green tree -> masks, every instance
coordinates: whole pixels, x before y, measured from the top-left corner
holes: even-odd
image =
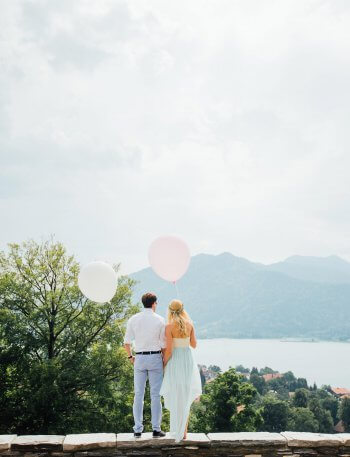
[[[236,372],[244,373],[248,373],[250,372],[249,368],[245,368],[244,366],[240,364],[241,365],[237,365],[236,368],[235,366]]]
[[[289,399],[289,395],[288,384],[285,379],[283,377],[279,378],[274,378],[266,382],[266,388],[275,391],[278,395],[280,399],[288,400]]]
[[[323,409],[328,410],[331,414],[333,421],[334,426],[338,420],[339,400],[328,394],[328,396],[324,398],[321,399],[321,405]]]
[[[302,378],[295,378],[294,374],[290,371],[285,373],[279,378],[275,378],[269,381],[271,387],[282,395],[287,398],[286,392],[293,392],[299,388],[308,388],[306,379]]]
[[[304,378],[297,378],[295,385],[295,388],[293,390],[295,390],[297,388],[306,388],[308,387],[307,380]],[[315,385],[317,390],[317,386],[314,383],[314,387],[315,387]],[[293,389],[289,389],[291,390]]]
[[[300,389],[296,389],[293,396],[292,403],[295,407],[300,407],[305,408],[308,406],[309,392],[308,390],[303,388],[298,388]]]
[[[289,407],[287,402],[277,399],[274,397],[268,395],[264,397],[262,413],[263,423],[261,430],[265,431],[274,432],[279,432],[287,430],[287,426],[289,413]]]
[[[340,418],[343,422],[345,429],[346,432],[350,432],[350,397],[346,397],[341,400],[340,409]]]
[[[331,385],[327,385],[323,384],[322,386],[321,384],[321,390],[327,391],[327,392],[331,393],[332,389]]]
[[[274,374],[279,372],[277,371],[276,371],[269,367],[264,367],[266,368],[262,368],[259,370],[259,374],[261,375],[268,374]]]
[[[286,382],[290,383],[295,381],[296,379],[293,373],[294,372],[289,371],[283,374],[283,378]]]
[[[309,402],[309,408],[312,412],[319,425],[318,431],[322,433],[332,433],[334,424],[333,425],[333,420],[330,412],[322,408],[320,401],[317,397],[312,397]]]
[[[110,303],[98,304],[87,300],[80,292],[77,285],[79,266],[72,256],[68,255],[63,245],[52,240],[39,244],[31,240],[22,244],[10,244],[7,252],[0,253],[0,406],[1,413],[0,433],[57,433],[130,430],[132,423],[131,407],[132,397],[132,368],[122,348],[123,326],[125,319],[137,309],[131,304],[131,291],[132,281],[126,278],[119,279],[116,293]]]
[[[222,372],[221,368],[218,366],[214,365],[210,365],[208,368],[208,370],[212,371],[213,372],[218,373],[218,374]]]
[[[249,381],[256,389],[259,393],[259,394],[264,395],[262,394],[266,393],[266,383],[264,378],[263,377],[253,373],[253,374],[250,375]]]
[[[319,388],[316,388],[316,390],[313,394],[317,396],[320,400],[328,398],[335,398],[323,387]]]
[[[296,389],[301,388],[306,388],[308,387],[307,382],[305,378],[295,378],[294,374],[290,371],[289,371],[283,374],[283,380],[285,381],[285,385],[289,392],[294,392]]]
[[[189,430],[196,432],[219,432],[242,431],[255,431],[260,425],[262,421],[260,412],[254,409],[253,404],[254,399],[257,394],[256,390],[252,385],[245,381],[243,376],[236,373],[235,369],[231,368],[229,370],[217,376],[214,380],[207,384],[199,402],[195,404],[191,416]]]
[[[288,430],[292,431],[309,432],[318,432],[319,428],[319,424],[313,414],[308,408],[298,407],[292,407],[290,410],[290,414],[287,426]]]

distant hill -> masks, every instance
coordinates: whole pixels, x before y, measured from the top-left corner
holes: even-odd
[[[322,258],[320,257],[293,256],[286,259],[285,261],[272,264],[267,267],[270,271],[277,271],[299,279],[314,281],[324,283],[330,283],[334,284],[345,283],[350,284],[350,263],[337,256],[331,256]]]
[[[254,263],[228,253],[217,255],[200,254],[192,257],[190,267],[186,274],[178,283],[179,295],[196,324],[199,337],[266,338],[307,338],[343,340],[350,339],[350,281],[347,275],[350,266],[348,262],[337,257],[320,258],[295,256],[281,262],[270,265]],[[149,267],[129,276],[138,281],[134,289],[134,297],[137,302],[145,291],[154,291],[159,299],[158,313],[165,315],[167,303],[176,296],[174,285],[166,282],[156,276]]]

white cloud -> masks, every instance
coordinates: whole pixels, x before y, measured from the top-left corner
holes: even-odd
[[[45,0],[1,0],[0,141],[1,160],[0,209],[3,216],[1,244],[56,234],[83,262],[100,256],[110,261],[121,261],[126,272],[147,265],[147,246],[153,238],[164,233],[175,232],[187,239],[194,253],[227,251],[259,261],[275,261],[292,254],[319,255],[339,254],[350,259],[349,148],[349,81],[350,4],[341,0],[276,1],[142,1],[138,2],[85,0],[53,2]]]

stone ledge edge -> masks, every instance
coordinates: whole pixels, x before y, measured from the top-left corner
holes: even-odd
[[[201,433],[203,439],[191,439],[178,443],[169,437],[157,439],[150,438],[134,439],[131,434],[100,433],[63,435],[61,443],[54,444],[48,438],[56,435],[0,435],[0,452],[13,451],[18,453],[45,450],[49,452],[62,451],[67,453],[71,452],[105,450],[116,448],[167,447],[182,447],[191,446],[206,447],[210,446],[217,447],[264,448],[278,447],[301,448],[350,448],[350,433],[326,434],[303,432],[282,432],[278,433],[262,432],[233,432],[231,433]],[[28,442],[20,443],[15,443],[15,439],[28,437]],[[118,446],[118,435],[123,436]],[[74,438],[82,440],[74,443]],[[270,441],[268,435],[272,436]],[[40,438],[35,442],[36,437]],[[217,440],[214,435],[218,435]],[[46,436],[48,440],[44,441]]]

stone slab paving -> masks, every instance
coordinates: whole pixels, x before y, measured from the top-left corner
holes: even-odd
[[[17,436],[16,434],[12,435],[9,434],[5,435],[0,435],[0,451],[9,450],[12,442]]]
[[[117,448],[133,448],[154,447],[179,446],[201,446],[199,447],[209,446],[210,442],[207,436],[203,433],[188,433],[187,439],[179,442],[180,443],[175,443],[175,441],[168,432],[165,437],[159,438],[153,438],[151,432],[149,433],[143,433],[141,438],[135,438],[132,433],[122,433],[117,435]]]
[[[11,444],[11,450],[22,451],[62,451],[63,447],[62,445],[65,438],[65,436],[57,435],[23,435],[15,437]]]
[[[63,444],[63,452],[70,452],[102,448],[110,448],[116,446],[116,433],[87,433],[85,434],[70,434],[65,437]]]
[[[287,443],[287,439],[279,433],[259,432],[238,432],[236,433],[210,433],[207,435],[212,443],[230,443],[230,446],[237,445],[237,447],[242,447],[246,446],[248,447],[255,446],[259,447],[268,446],[285,446]]]
[[[344,447],[345,446],[350,446],[350,433],[342,433],[338,435],[342,439]]]
[[[75,457],[105,457],[125,454],[154,456],[162,455],[166,452],[184,455],[195,452],[199,455],[214,455],[218,451],[222,452],[232,449],[236,455],[254,456],[269,455],[296,457],[303,455],[319,457],[320,455],[329,456],[350,457],[350,433],[329,434],[287,431],[279,433],[257,432],[221,433],[189,433],[187,439],[176,444],[168,432],[164,438],[153,438],[152,433],[143,433],[141,438],[134,438],[133,433],[122,433],[117,435],[113,433],[99,433],[71,434],[66,436],[56,435],[0,435],[0,455],[9,457],[29,456],[36,457],[43,456],[49,452],[52,457],[63,457],[69,453],[75,453]]]
[[[295,447],[304,447],[308,448],[319,447],[338,447],[345,444],[342,438],[342,434],[328,434],[305,432],[287,432],[281,432],[281,435],[287,439],[288,446]]]

